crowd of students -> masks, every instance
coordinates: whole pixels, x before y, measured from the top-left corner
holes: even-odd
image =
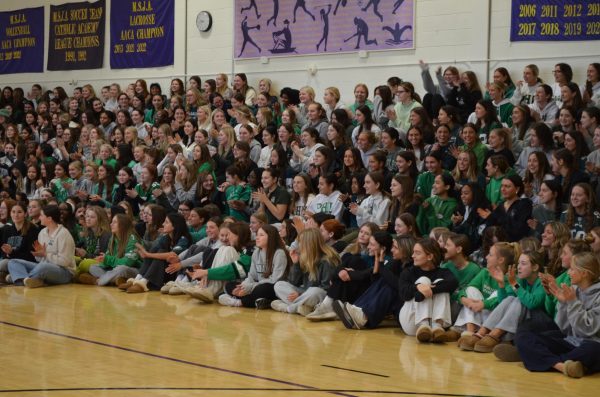
[[[423,99],[411,83],[393,76],[371,93],[365,84],[356,84],[352,104],[343,104],[338,87],[325,88],[321,102],[312,87],[284,88],[275,96],[269,79],[261,79],[254,90],[244,74],[236,74],[230,87],[225,73],[203,82],[195,75],[186,83],[174,78],[167,92],[141,78],[123,89],[118,84],[102,87],[99,97],[89,83],[68,95],[61,86],[45,92],[35,83],[26,96],[21,88],[4,87],[0,96],[0,223],[0,282],[33,288],[74,282],[102,286],[114,285],[130,294],[157,291],[171,295],[188,295],[203,302],[300,314],[311,321],[340,320],[348,329],[374,329],[391,315],[406,334],[424,343],[456,342],[462,351],[493,352],[502,361],[522,360],[530,371],[557,370],[573,378],[600,370],[600,214],[596,197],[600,194],[600,63],[589,64],[585,84],[574,84],[571,66],[557,63],[552,84],[541,82],[537,65],[527,65],[516,84],[505,67],[494,70],[493,80],[482,89],[475,73],[451,67],[435,70],[436,85],[427,64],[422,62]]]

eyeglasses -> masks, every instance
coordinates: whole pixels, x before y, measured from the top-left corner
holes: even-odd
[[[192,209],[180,208],[179,207],[178,212],[190,212],[191,210]]]

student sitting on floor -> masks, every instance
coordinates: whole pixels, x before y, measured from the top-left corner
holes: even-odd
[[[8,270],[15,285],[24,285],[29,288],[35,288],[47,285],[67,284],[72,280],[75,270],[75,244],[70,232],[60,223],[60,211],[57,205],[47,205],[42,208],[40,218],[41,224],[46,227],[41,230],[38,236],[38,241],[34,243],[32,253],[38,262],[33,262],[21,259],[11,259],[8,263]]]
[[[458,343],[461,350],[474,351],[484,353],[492,352],[495,346],[503,340],[512,340],[520,322],[535,316],[546,316],[544,309],[545,293],[538,274],[540,270],[544,265],[544,258],[542,253],[535,251],[526,251],[520,255],[517,270],[514,265],[509,267],[507,275],[508,286],[505,282],[505,275],[499,267],[489,269],[492,276],[496,281],[499,287],[498,292],[498,298],[500,302],[483,323],[480,329],[473,335],[461,337]]]
[[[162,233],[159,237],[148,250],[140,243],[136,244],[139,254],[143,261],[138,274],[135,279],[131,278],[124,284],[119,285],[119,288],[125,290],[129,293],[137,293],[146,292],[150,290],[159,290],[171,276],[164,271],[168,265],[167,259],[170,257],[170,252],[179,253],[188,248],[191,241],[187,225],[183,216],[177,213],[171,213],[167,215],[162,228]]]
[[[458,298],[462,306],[451,332],[461,332],[460,336],[466,337],[474,334],[488,317],[490,313],[498,304],[498,292],[499,287],[497,282],[491,274],[493,270],[498,269],[502,274],[506,273],[508,268],[518,261],[520,254],[520,249],[517,243],[496,242],[490,249],[486,258],[487,268],[480,271],[475,278],[470,281],[467,287],[458,292]]]
[[[99,254],[95,259],[95,264],[91,265],[87,273],[80,273],[79,280],[82,284],[96,284],[101,286],[105,286],[111,284],[120,285],[126,282],[129,278],[133,278],[137,276],[141,261],[137,251],[136,244],[139,243],[139,238],[135,232],[133,222],[131,218],[124,214],[116,214],[111,222],[110,227],[112,235],[108,244],[108,249]]]
[[[439,268],[442,257],[442,250],[437,242],[430,238],[423,238],[415,244],[412,255],[414,266],[406,269],[400,274],[399,289],[400,300],[405,301],[399,314],[400,325],[405,333],[411,336],[416,335],[418,342],[444,342],[446,338],[445,327],[449,327],[451,323],[450,294],[457,288],[458,282],[450,270]]]
[[[579,378],[587,374],[600,372],[600,261],[593,253],[585,252],[573,256],[569,273],[573,287],[562,284],[550,283],[549,290],[558,301],[556,323],[561,330],[538,333],[530,331],[520,333],[515,342],[526,368],[531,371],[547,371],[554,369],[570,377]]]
[[[252,261],[248,275],[242,282],[230,281],[225,286],[226,293],[219,297],[219,303],[226,306],[234,306],[255,307],[259,309],[268,308],[273,300],[277,299],[274,288],[274,284],[285,277],[291,265],[291,259],[285,248],[285,244],[279,235],[278,229],[271,225],[265,224],[258,229],[255,243],[256,248],[252,256]]]
[[[245,279],[250,268],[253,249],[250,230],[247,224],[239,222],[235,222],[228,225],[227,245],[220,247],[215,254],[211,264],[202,262],[202,268],[187,272],[189,277],[193,280],[199,280],[197,285],[184,289],[185,293],[206,303],[212,303],[222,292],[227,281],[241,280]]]
[[[297,313],[304,316],[312,312],[317,304],[321,303],[325,297],[336,266],[340,265],[340,258],[334,249],[325,244],[318,228],[308,228],[298,235],[299,246],[297,251],[293,250],[290,254],[294,263],[286,281],[278,281],[275,285],[275,293],[279,299],[272,302],[271,306],[274,310],[287,313]]]

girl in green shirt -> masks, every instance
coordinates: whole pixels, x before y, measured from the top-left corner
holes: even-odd
[[[487,264],[487,268],[483,269],[469,282],[467,287],[458,292],[457,297],[462,307],[452,328],[456,332],[462,332],[461,336],[465,338],[471,336],[480,328],[491,312],[498,304],[498,293],[499,285],[495,278],[501,273],[505,283],[506,281],[505,274],[508,268],[514,265],[520,256],[520,246],[516,243],[499,242],[492,245],[486,258]],[[493,272],[496,276],[491,276]]]
[[[419,229],[423,236],[428,236],[431,230],[435,227],[444,227],[448,228],[452,225],[451,218],[457,206],[457,200],[450,195],[454,193],[454,179],[448,174],[436,175],[432,188],[433,196],[426,199],[419,209],[416,220]]]
[[[493,155],[486,161],[486,169],[489,179],[485,191],[486,197],[494,209],[502,200],[500,189],[502,181],[506,175],[509,168],[509,166],[504,156],[500,155]]]
[[[539,273],[545,264],[543,254],[537,251],[526,251],[519,256],[518,267],[510,266],[507,275],[508,284],[505,282],[504,275],[498,267],[491,271],[492,276],[496,281],[499,287],[498,292],[499,305],[494,309],[477,333],[461,339],[459,346],[462,350],[472,350],[484,353],[488,353],[503,340],[511,340],[514,336],[521,321],[530,318],[534,310],[543,312],[546,294],[539,277]]]
[[[477,131],[477,127],[471,123],[466,123],[461,132],[461,137],[465,144],[458,148],[463,151],[471,151],[476,155],[477,160],[478,171],[482,172],[485,158],[488,150],[486,145],[482,143],[480,139]],[[455,157],[458,157],[458,151],[454,152]]]
[[[52,192],[59,202],[65,202],[69,195],[69,191],[73,184],[73,180],[67,175],[68,169],[68,162],[63,160],[59,162],[55,165],[54,172],[55,178],[51,180],[49,186]]]

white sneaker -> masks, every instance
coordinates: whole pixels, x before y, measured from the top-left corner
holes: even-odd
[[[363,328],[366,324],[367,322],[367,318],[361,308],[353,305],[349,303],[346,303],[346,308],[348,312],[355,324],[358,328],[359,329]]]
[[[317,305],[314,311],[306,316],[307,319],[311,321],[327,321],[336,319],[337,317],[336,313],[333,310],[332,306],[321,303],[321,304]]]
[[[185,293],[203,302],[208,303],[213,303],[214,299],[214,295],[213,297],[212,294],[208,289],[196,286],[192,287],[191,287],[184,289]]]
[[[160,290],[161,294],[169,294],[170,290],[174,285],[175,287],[175,283],[174,281],[170,281],[164,285]]]
[[[297,313],[302,316],[304,316],[304,317],[313,312],[314,308],[310,306],[302,304],[297,307]]]
[[[194,285],[190,282],[184,281],[175,281],[175,284],[171,287],[169,291],[169,295],[184,295],[185,293],[185,289]]]
[[[219,296],[218,300],[219,304],[223,305],[224,306],[239,307],[243,306],[241,300],[231,296],[227,294],[223,294]]]
[[[275,300],[271,302],[271,307],[273,310],[285,313],[288,313],[288,305],[284,302],[281,300]]]

